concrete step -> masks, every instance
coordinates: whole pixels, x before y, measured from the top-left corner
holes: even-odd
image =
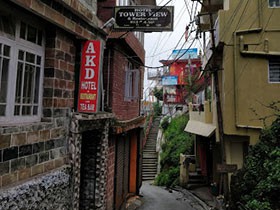
[[[149,158],[149,157],[153,158],[157,158],[158,154],[157,156],[157,153],[153,152],[143,152],[143,157]]]
[[[142,163],[142,170],[145,169],[145,170],[148,169],[152,169],[157,168],[157,163],[153,162],[155,163],[150,162],[148,163]]]
[[[153,168],[144,168],[143,167],[142,172],[146,174],[147,173],[157,173],[157,168],[155,167]]]

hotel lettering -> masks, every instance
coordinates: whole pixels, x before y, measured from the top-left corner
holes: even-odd
[[[82,55],[80,75],[79,95],[78,102],[78,111],[81,112],[85,112],[89,113],[98,111],[97,110],[98,102],[98,89],[100,61],[100,41],[99,41],[93,40],[95,41],[86,41],[83,46]]]

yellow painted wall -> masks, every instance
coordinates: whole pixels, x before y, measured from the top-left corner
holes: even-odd
[[[264,52],[264,47],[265,39],[268,39],[269,47],[269,52],[275,52],[280,54],[280,44],[279,40],[280,34],[280,8],[274,9],[268,8],[268,0],[241,0],[239,1],[229,1],[231,7],[226,11],[219,11],[219,40],[224,43],[223,51],[220,56],[222,61],[222,69],[219,73],[220,86],[224,125],[224,132],[228,135],[239,135],[250,136],[250,144],[254,144],[257,142],[260,129],[263,127],[263,122],[257,119],[260,117],[264,117],[273,113],[263,105],[267,105],[272,102],[280,100],[280,83],[268,83],[268,57],[264,55],[255,55],[253,54],[244,56],[240,52],[240,46],[239,37],[243,36],[244,43],[248,45],[248,51],[253,51]],[[251,31],[251,33],[240,32],[246,30]],[[255,116],[254,109],[259,116]],[[238,32],[235,40],[235,32]],[[252,31],[259,28],[260,30]]]

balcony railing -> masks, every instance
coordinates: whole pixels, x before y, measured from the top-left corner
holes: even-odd
[[[148,80],[161,80],[162,76],[166,76],[169,75],[169,71],[167,67],[163,67],[165,68],[152,69],[148,68],[147,71],[147,76]]]
[[[201,122],[211,124],[213,123],[213,114],[211,109],[211,105],[209,101],[205,101],[204,104],[195,104],[189,103],[189,110],[190,120],[198,121]]]
[[[164,96],[164,103],[167,104],[186,104],[184,97],[183,98],[181,94],[169,94],[165,93]]]

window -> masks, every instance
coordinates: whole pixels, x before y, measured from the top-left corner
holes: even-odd
[[[137,31],[133,32],[137,39],[139,40],[142,45],[144,45],[144,32],[140,32]]]
[[[269,7],[273,8],[278,7],[280,7],[280,0],[269,0]]]
[[[13,123],[32,122],[40,120],[40,112],[42,89],[43,59],[44,55],[43,38],[43,31],[35,26],[23,21],[11,21],[7,22],[5,27],[3,23],[7,17],[3,16],[0,16],[0,123],[8,124]]]
[[[125,77],[126,75],[125,82],[125,100],[129,100],[138,99],[139,97],[139,82],[140,74],[139,69],[134,68],[134,66],[130,63],[128,63],[126,68],[126,72]]]
[[[280,83],[280,57],[276,58],[274,58],[269,60],[269,82],[274,83]]]
[[[137,5],[136,2],[136,0],[118,0],[117,3],[118,6],[133,6]]]

